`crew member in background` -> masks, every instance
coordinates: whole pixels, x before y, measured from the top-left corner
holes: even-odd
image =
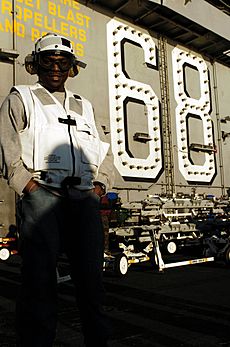
[[[69,77],[77,76],[79,62],[74,54],[71,43],[67,38],[50,33],[37,40],[34,52],[26,57],[25,64],[29,73],[38,75],[38,81],[35,85],[13,87],[0,109],[0,169],[9,185],[19,196],[18,208],[20,244],[20,253],[22,260],[21,276],[22,282],[20,293],[17,302],[17,346],[30,347],[52,347],[55,338],[57,319],[57,285],[56,270],[60,245],[67,255],[71,269],[71,277],[76,288],[76,296],[81,318],[84,340],[86,347],[98,346],[103,347],[107,346],[109,327],[107,318],[103,309],[105,293],[102,280],[103,270],[103,231],[99,208],[99,198],[95,191],[101,187],[111,187],[113,183],[113,158],[108,144],[102,140],[103,133],[101,127],[96,127],[92,105],[84,98],[66,89],[65,83]]]

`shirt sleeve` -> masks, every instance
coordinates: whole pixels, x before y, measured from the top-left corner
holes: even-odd
[[[3,177],[7,180],[8,184],[17,194],[21,195],[24,188],[28,182],[32,178],[32,174],[27,170],[22,160],[22,154],[20,138],[19,132],[25,127],[26,118],[23,103],[19,94],[15,91],[10,93],[3,102],[0,111],[0,170]]]
[[[104,160],[103,161],[99,168],[98,174],[95,180],[96,181],[98,181],[102,183],[106,186],[107,191],[113,187],[115,178],[114,159],[114,157],[110,146]],[[105,135],[101,126],[102,125],[100,125],[96,123],[98,133],[101,140],[108,143],[107,139]]]

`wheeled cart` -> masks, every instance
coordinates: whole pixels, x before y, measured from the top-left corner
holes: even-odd
[[[11,255],[16,254],[18,253],[17,246],[17,238],[15,237],[0,237],[0,260],[4,260],[4,261],[8,259]]]
[[[211,236],[207,235],[194,240],[188,239],[183,241],[180,246],[172,247],[174,246],[167,243],[167,247],[162,241],[161,243],[162,237],[160,228],[149,225],[144,225],[140,226],[134,226],[115,228],[111,228],[110,232],[113,245],[116,244],[116,250],[104,255],[104,271],[112,271],[119,276],[127,275],[129,267],[133,264],[150,261],[154,268],[161,272],[168,268],[197,264],[208,262],[212,262],[216,260],[224,260],[226,264],[230,264],[230,242],[229,237],[218,237],[215,235]],[[165,250],[172,254],[172,249],[181,248],[184,250],[191,249],[191,247],[198,247],[200,251],[200,256],[189,259],[170,262],[165,262],[164,260]]]

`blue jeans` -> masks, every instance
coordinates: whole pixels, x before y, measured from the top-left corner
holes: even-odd
[[[87,197],[81,200],[73,200],[57,196],[40,187],[39,189],[26,195],[18,203],[20,253],[22,260],[21,276],[22,282],[16,310],[18,346],[27,347],[51,347],[55,339],[57,319],[57,286],[56,269],[60,248],[65,252],[69,261],[71,270],[71,277],[76,289],[76,297],[80,313],[84,338],[86,346],[106,346],[108,334],[108,323],[103,308],[105,293],[102,280],[103,270],[103,230],[100,215],[98,198],[93,192]]]

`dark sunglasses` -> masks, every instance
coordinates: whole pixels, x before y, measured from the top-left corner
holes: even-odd
[[[58,59],[52,56],[48,55],[39,54],[38,59],[38,63],[43,69],[48,70],[53,69],[55,64],[56,65],[57,65],[62,72],[66,72],[66,71],[70,70],[73,65],[73,61],[72,61],[71,57],[60,56],[62,57]]]

